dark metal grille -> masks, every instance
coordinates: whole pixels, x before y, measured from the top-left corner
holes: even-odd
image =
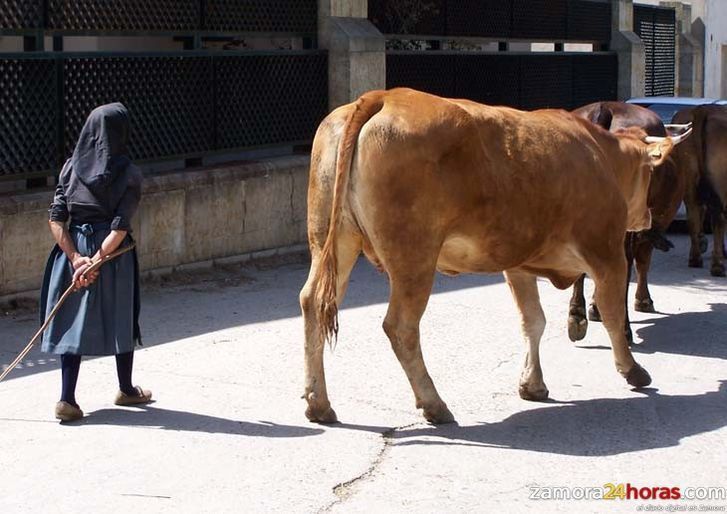
[[[217,107],[217,148],[221,149],[310,140],[317,126],[327,113],[327,58],[325,54],[316,53],[306,55],[242,56],[214,57],[215,66]]]
[[[448,29],[447,34],[453,36],[466,36],[495,37],[512,34],[512,15],[511,0],[460,0],[455,2],[449,2],[447,6],[447,17]]]
[[[43,0],[0,0],[0,29],[9,30],[17,30],[38,29],[43,27]]]
[[[254,31],[263,32],[316,33],[317,21],[317,0],[205,0],[205,14],[204,29],[209,31],[238,32],[250,32]]]
[[[617,55],[610,53],[576,54],[500,54],[409,52],[389,52],[387,56],[387,88],[398,87],[410,87],[446,97],[465,98],[492,105],[507,105],[522,109],[551,108],[565,108],[570,109],[598,100],[615,100],[617,88]]]
[[[151,54],[58,54],[47,56],[0,58],[0,179],[56,174],[64,160],[71,154],[81,128],[91,110],[101,104],[119,101],[128,107],[131,117],[130,155],[135,160],[194,157],[225,150],[234,150],[261,146],[299,144],[311,141],[318,125],[326,114],[328,105],[327,53],[318,51],[282,51],[273,53],[174,52]]]
[[[572,71],[572,56],[538,56],[524,55],[521,59],[521,70],[520,81],[521,85],[519,106],[526,110],[542,108],[570,108],[572,104],[572,86],[573,82]]]
[[[0,178],[7,175],[33,172],[50,169],[56,160],[58,115],[56,88],[56,67],[54,61],[44,60],[0,59]]]
[[[649,6],[638,5],[634,7],[634,30],[644,43],[646,56],[645,69],[645,96],[674,95],[675,91],[676,26],[675,13],[674,9],[658,8]]]
[[[130,151],[132,159],[149,159],[155,157],[201,153],[213,147],[213,122],[214,102],[211,93],[213,76],[210,58],[181,57],[113,57],[68,59],[64,61],[64,148],[66,156],[71,153],[86,117],[98,105],[118,101],[124,103],[131,113],[133,133],[130,142]]]
[[[573,86],[571,107],[575,108],[599,101],[606,100],[617,100],[618,60],[616,54],[581,54],[572,56],[572,74]]]
[[[603,42],[609,41],[611,37],[611,3],[591,2],[579,0],[568,0],[568,9],[567,39],[572,40],[591,40]]]
[[[77,31],[192,31],[199,27],[200,7],[200,0],[48,0],[48,28],[52,30]]]
[[[132,33],[190,33],[198,31],[234,33],[276,33],[312,36],[317,33],[317,0],[0,0],[0,32],[10,33],[43,30],[51,31],[57,34]]]
[[[513,37],[520,38],[554,39],[561,40],[566,39],[566,25],[567,7],[566,0],[514,0],[513,7]]]
[[[504,39],[577,40],[606,42],[610,40],[611,20],[611,4],[606,0],[428,0],[419,2],[412,0],[368,0],[369,18],[384,34],[404,35],[500,38]]]

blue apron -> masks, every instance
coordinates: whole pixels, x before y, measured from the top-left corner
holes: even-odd
[[[89,287],[74,293],[68,298],[44,332],[42,340],[42,351],[47,353],[101,356],[132,352],[136,344],[141,344],[138,320],[140,307],[139,288],[139,270],[136,252],[132,250],[102,266],[95,282]],[[72,264],[57,244],[51,252],[45,272],[41,295],[40,307],[41,323],[48,316],[63,293],[71,284],[73,273]],[[93,256],[110,232],[110,223],[71,225],[69,231],[79,253],[85,256]],[[128,235],[122,246],[133,242]]]

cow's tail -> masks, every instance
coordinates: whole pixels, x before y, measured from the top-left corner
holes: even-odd
[[[323,342],[334,346],[337,339],[338,329],[337,285],[338,277],[336,247],[338,231],[340,227],[343,208],[345,204],[353,158],[359,134],[364,124],[383,108],[384,91],[365,94],[356,101],[345,123],[342,135],[340,139],[337,153],[331,213],[328,232],[316,272],[316,299],[318,328]]]
[[[723,207],[721,200],[715,189],[706,163],[707,147],[707,136],[706,131],[707,127],[708,109],[698,107],[693,110],[693,122],[694,130],[691,136],[696,138],[694,144],[697,151],[698,173],[698,197],[700,202],[705,205],[710,213],[718,213],[722,211]]]

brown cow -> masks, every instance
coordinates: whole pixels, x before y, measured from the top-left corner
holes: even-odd
[[[431,423],[451,422],[454,418],[436,390],[424,363],[419,341],[419,327],[437,270],[448,274],[504,272],[522,319],[522,329],[528,348],[519,388],[521,398],[540,401],[548,397],[539,360],[539,343],[546,323],[538,296],[536,276],[546,277],[558,288],[570,287],[585,271],[596,281],[598,306],[611,339],[616,368],[633,387],[644,387],[652,381],[648,373],[634,360],[623,332],[626,271],[623,244],[626,230],[642,230],[651,226],[646,196],[652,169],[666,159],[674,146],[670,137],[647,145],[644,132],[636,128],[616,136],[568,112],[556,110],[527,112],[438,97],[408,89],[371,92],[331,113],[319,126],[313,146],[308,197],[308,234],[312,260],[309,277],[299,296],[305,325],[305,382],[306,416],[312,421],[333,422],[337,419],[328,399],[323,366],[324,342],[334,340],[338,329],[337,315],[353,266],[361,252],[389,277],[390,299],[383,327],[414,391],[416,404]]]
[[[727,204],[727,106],[705,105],[680,111],[674,118],[675,123],[693,122],[694,136],[674,154],[681,171],[688,177],[688,184],[685,196],[691,245],[689,260],[689,267],[702,267],[702,254],[707,250],[706,241],[703,237],[702,230],[705,212],[710,214],[714,240],[710,272],[714,276],[725,276],[724,256],[725,208]]]
[[[666,230],[674,218],[684,195],[685,183],[684,175],[678,171],[671,157],[655,170],[649,188],[648,204],[652,219],[652,226],[648,230],[628,233],[625,242],[626,257],[629,267],[627,275],[627,291],[632,261],[635,265],[637,276],[637,285],[634,308],[641,312],[655,312],[654,305],[648,289],[648,272],[654,247],[666,252],[674,246],[665,236]],[[650,110],[636,105],[619,102],[597,102],[574,110],[573,113],[613,132],[629,127],[639,127],[649,135],[663,137],[668,135],[666,128],[657,114]],[[583,295],[584,275],[574,286],[569,308],[568,329],[569,337],[573,342],[585,338],[587,327],[585,300]],[[596,304],[592,301],[587,317],[593,321],[600,321],[600,317]],[[627,305],[625,327],[626,337],[631,342],[633,338],[629,322]]]

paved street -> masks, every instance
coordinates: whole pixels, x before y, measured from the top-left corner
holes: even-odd
[[[546,403],[525,402],[517,396],[517,382],[524,352],[515,307],[502,276],[439,277],[421,327],[424,356],[435,383],[459,423],[438,428],[426,424],[415,408],[412,392],[381,328],[387,297],[387,281],[363,260],[355,269],[341,316],[339,345],[326,355],[328,389],[341,423],[331,426],[312,425],[304,418],[302,328],[297,296],[307,274],[307,265],[296,263],[261,269],[250,266],[149,285],[142,300],[145,347],[136,354],[135,382],[153,390],[156,403],[138,409],[113,406],[116,384],[114,358],[87,359],[82,366],[76,398],[88,416],[81,422],[62,426],[52,418],[61,383],[57,359],[37,352],[0,387],[0,512],[43,512],[278,512],[282,513],[349,512],[636,512],[639,506],[727,506],[727,501],[532,500],[532,491],[556,487],[588,488],[621,483],[642,487],[727,487],[727,280],[709,277],[709,255],[700,271],[686,268],[687,237],[671,236],[677,249],[654,257],[651,290],[658,314],[633,313],[636,358],[650,373],[654,383],[646,391],[632,391],[615,371],[604,327],[592,322],[586,340],[576,346],[568,340],[566,329],[568,291],[559,291],[545,281],[539,284],[548,324],[542,343],[542,364],[552,399]],[[8,364],[36,330],[36,312],[20,309],[0,317],[0,363]]]

